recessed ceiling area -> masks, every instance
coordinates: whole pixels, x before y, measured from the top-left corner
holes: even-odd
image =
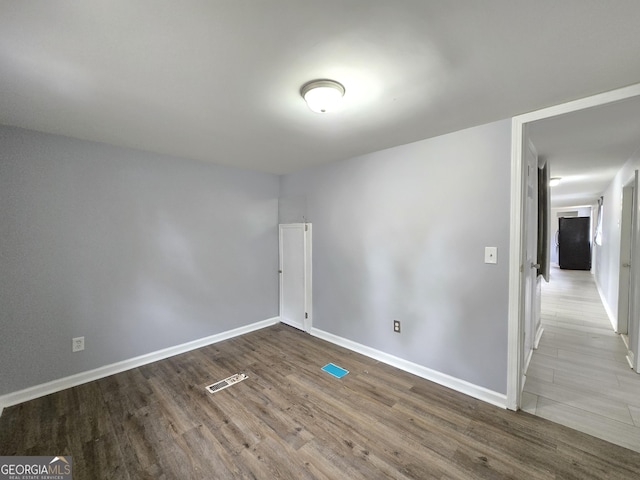
[[[529,124],[529,135],[540,157],[549,162],[550,177],[562,177],[560,185],[551,188],[551,202],[553,207],[569,207],[595,204],[621,167],[640,149],[640,96],[625,100],[533,122]]]
[[[298,0],[177,2],[150,0],[101,0],[89,2],[0,0],[0,123],[219,164],[281,174],[332,162],[482,124],[640,82],[640,62],[634,61],[640,48],[637,21],[640,16],[640,1],[599,2],[540,0],[526,2],[509,0],[413,1],[374,0],[303,2]],[[322,115],[312,114],[299,94],[301,85],[318,78],[332,78],[344,85],[346,92],[340,113]]]

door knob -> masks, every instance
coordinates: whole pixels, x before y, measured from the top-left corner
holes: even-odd
[[[535,263],[534,265],[533,261],[531,264],[531,268],[539,269],[540,268],[540,264],[539,263]]]

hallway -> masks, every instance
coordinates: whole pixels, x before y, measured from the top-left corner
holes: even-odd
[[[640,451],[640,376],[630,369],[625,357],[626,349],[620,337],[614,332],[601,301],[592,275],[586,271],[561,270],[553,265],[550,283],[542,282],[542,323],[544,330],[538,349],[534,352],[527,374],[521,409],[528,412],[636,451]]]

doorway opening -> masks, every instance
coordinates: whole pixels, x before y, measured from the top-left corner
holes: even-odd
[[[525,355],[526,304],[527,290],[531,284],[526,281],[531,269],[527,261],[527,224],[529,220],[527,209],[527,166],[526,153],[528,145],[530,124],[538,120],[555,118],[570,113],[640,97],[640,84],[632,86],[560,105],[516,117],[512,119],[512,159],[511,200],[510,259],[509,274],[509,309],[507,407],[514,410],[520,409],[526,362]],[[634,304],[640,307],[640,272],[632,265],[631,270],[632,286],[630,295],[632,308]],[[637,349],[640,342],[636,328],[630,335],[630,345]],[[640,252],[639,246],[634,246],[634,250]],[[634,212],[638,209],[636,204]],[[637,234],[634,238],[640,238]]]
[[[279,314],[281,322],[309,333],[312,327],[312,225],[308,223],[279,224]]]

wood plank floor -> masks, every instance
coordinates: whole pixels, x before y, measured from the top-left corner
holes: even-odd
[[[640,376],[630,369],[625,357],[626,349],[620,336],[615,334],[599,296],[593,277],[588,271],[561,270],[556,267],[551,270],[550,283],[543,282],[542,303],[542,322],[544,330],[538,349],[534,352],[527,375],[522,408],[526,411],[634,450],[640,452]]]
[[[507,411],[476,400],[283,325],[278,325],[5,409],[0,421],[0,455],[73,455],[74,479],[275,479],[557,479],[637,479],[640,474],[640,454],[523,412]],[[247,372],[249,379],[212,395],[203,387],[237,372]],[[330,360],[351,372],[339,380],[319,369]]]

